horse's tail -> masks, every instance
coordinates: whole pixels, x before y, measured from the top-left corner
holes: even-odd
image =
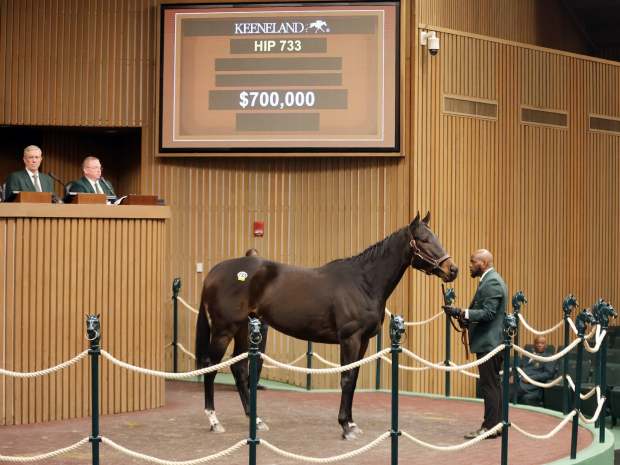
[[[196,326],[195,353],[196,361],[196,365],[198,369],[202,368],[207,366],[209,362],[208,353],[210,342],[210,326],[206,298],[206,293],[203,292],[200,305]]]

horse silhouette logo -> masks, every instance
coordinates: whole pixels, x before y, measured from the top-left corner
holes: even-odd
[[[331,31],[330,30],[326,21],[325,20],[321,20],[319,19],[308,24],[307,27],[308,32],[312,31],[312,29],[314,33],[324,32],[323,33],[327,32]]]

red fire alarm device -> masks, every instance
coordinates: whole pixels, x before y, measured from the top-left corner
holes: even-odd
[[[256,237],[260,237],[264,236],[264,222],[262,221],[254,221],[253,228],[255,238]]]

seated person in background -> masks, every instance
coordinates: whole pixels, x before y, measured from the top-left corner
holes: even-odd
[[[524,357],[521,361],[521,366],[523,370],[531,379],[542,383],[546,383],[552,380],[556,377],[557,369],[557,365],[555,361],[551,362],[541,362],[528,357]],[[519,385],[511,384],[511,399],[516,388],[517,399],[519,403],[523,403],[531,405],[537,405],[541,403],[543,399],[543,388],[534,385],[530,383],[522,377],[519,377]],[[539,335],[534,340],[534,353],[541,356],[549,356],[550,354],[545,352],[546,346],[546,337]]]
[[[82,163],[83,176],[81,178],[70,183],[69,192],[72,193],[94,193],[105,194],[108,196],[116,196],[112,186],[109,182],[102,177],[102,166],[99,159],[93,156],[87,156]]]
[[[13,192],[19,191],[32,192],[54,192],[53,187],[53,179],[48,175],[38,171],[42,160],[42,152],[40,148],[34,145],[30,145],[24,149],[23,158],[25,169],[11,173],[6,180],[5,199],[11,196]]]

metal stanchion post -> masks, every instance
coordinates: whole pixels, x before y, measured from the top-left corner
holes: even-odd
[[[599,363],[597,368],[599,385],[601,390],[601,395],[605,397],[604,405],[602,407],[598,422],[599,432],[599,443],[605,443],[605,430],[607,399],[606,368],[608,339],[606,335],[602,342],[597,356]],[[593,314],[597,321],[601,326],[601,331],[607,331],[609,324],[609,318],[615,318],[617,314],[614,308],[603,299],[599,299],[593,308]]]
[[[310,369],[312,368],[313,350],[313,345],[311,341],[307,341],[307,368]],[[312,387],[312,375],[311,373],[307,373],[306,380],[306,388],[309,392],[310,391]]]
[[[401,434],[398,424],[398,404],[399,378],[398,355],[402,350],[400,344],[401,337],[405,330],[404,321],[402,317],[392,315],[390,323],[391,353],[392,363],[391,410],[391,465],[398,465],[398,439]]]
[[[181,286],[181,281],[178,277],[173,280],[172,289],[173,293],[172,297],[173,305],[173,339],[172,343],[173,353],[173,371],[176,373],[178,370],[178,349],[177,345],[178,341],[178,297]]]
[[[376,361],[375,378],[375,390],[379,390],[381,386],[381,367],[382,361],[379,357]],[[382,335],[383,327],[381,326],[378,333],[376,337],[376,350],[378,354],[382,349]]]
[[[570,318],[572,310],[578,307],[579,305],[574,295],[570,294],[563,300],[562,304],[564,324],[564,347],[568,346],[570,342],[569,338],[570,330],[570,326],[568,321]],[[564,356],[562,366],[563,388],[563,413],[564,415],[568,414],[570,407],[570,399],[569,388],[567,380],[568,366],[568,356]]]
[[[91,435],[88,440],[92,445],[92,465],[99,465],[99,446],[101,442],[101,438],[99,434],[99,368],[100,346],[100,324],[99,315],[87,315],[86,320],[87,334],[87,338],[89,342],[89,353],[91,361]]]
[[[516,315],[505,315],[504,320],[504,337],[503,366],[502,389],[502,433],[501,456],[501,465],[507,465],[508,461],[508,436],[510,423],[509,422],[509,396],[510,388],[509,384],[510,372],[510,354],[512,346],[511,338],[517,334],[518,326]],[[513,305],[514,307],[514,298]]]
[[[450,366],[451,354],[451,329],[450,316],[445,314],[445,355],[444,366]],[[444,289],[442,284],[442,290],[444,305],[449,306],[453,303],[456,297],[455,292],[453,288]],[[451,374],[449,371],[445,371],[445,396],[448,397],[451,395]]]
[[[517,291],[514,295],[512,299],[513,314],[515,319],[516,328],[514,336],[514,344],[519,346],[519,335],[520,311],[522,305],[527,303],[527,299],[522,291]],[[520,366],[520,360],[519,355],[516,351],[513,355],[513,378],[515,386],[518,386],[519,382],[519,374],[517,370]],[[515,405],[517,402],[517,391],[515,388],[514,396],[512,400]]]
[[[596,322],[592,314],[585,309],[576,317],[576,325],[578,333],[578,337],[581,339],[581,343],[578,345],[577,358],[574,400],[574,409],[576,412],[572,420],[571,446],[570,457],[571,459],[575,459],[576,455],[578,435],[578,429],[579,415],[581,403],[581,399],[580,395],[581,391],[583,358],[583,352],[584,336],[587,324],[595,324]]]
[[[258,372],[258,359],[260,356],[259,347],[262,337],[260,330],[261,324],[257,318],[250,318],[249,323],[249,361],[250,383],[250,400],[249,429],[249,436],[248,440],[249,448],[249,465],[256,465],[256,447],[261,441],[256,437],[257,427],[257,394]]]

